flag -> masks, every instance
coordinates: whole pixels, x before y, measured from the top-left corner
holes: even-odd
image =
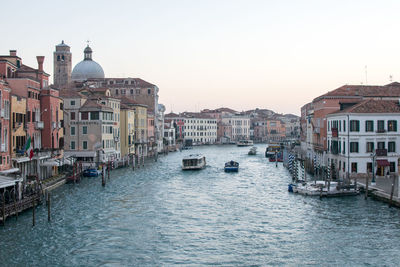
[[[29,158],[30,159],[32,159],[34,152],[33,154],[33,149],[31,141],[31,137],[29,136],[25,146],[25,151],[26,151]]]

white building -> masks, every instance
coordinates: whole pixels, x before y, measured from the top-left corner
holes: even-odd
[[[242,115],[236,114],[238,115],[233,115],[223,116],[222,119],[222,123],[228,124],[232,126],[232,140],[237,141],[241,139],[246,139],[246,140],[250,139],[250,117],[246,115]]]
[[[184,140],[191,140],[195,144],[214,144],[217,139],[217,120],[208,115],[200,113],[186,113],[181,114],[184,118]]]
[[[338,178],[346,178],[349,173],[351,177],[364,177],[368,173],[375,172],[377,176],[384,176],[388,174],[398,172],[398,161],[400,149],[400,135],[398,129],[398,122],[400,119],[400,106],[398,101],[388,100],[377,100],[369,99],[340,111],[327,115],[328,164],[332,169]]]

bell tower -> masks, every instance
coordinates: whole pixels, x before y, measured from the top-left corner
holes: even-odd
[[[70,47],[64,43],[64,41],[61,42],[63,43],[56,45],[56,50],[53,55],[54,57],[54,70],[53,74],[54,80],[53,82],[56,87],[61,89],[62,88],[66,87],[71,81],[72,61],[72,55],[70,51]]]

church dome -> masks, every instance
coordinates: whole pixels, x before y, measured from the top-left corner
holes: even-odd
[[[88,46],[87,46],[84,51],[84,60],[80,62],[74,67],[72,72],[71,77],[73,81],[84,81],[89,79],[98,78],[103,78],[105,77],[104,72],[101,66],[96,62],[92,60],[92,49]]]

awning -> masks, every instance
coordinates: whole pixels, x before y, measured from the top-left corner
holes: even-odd
[[[30,161],[29,157],[20,157],[18,158],[12,158],[12,160],[18,163],[21,163]]]
[[[390,166],[390,162],[389,164],[388,160],[376,160],[378,166],[383,166],[381,167]]]
[[[60,163],[58,161],[52,160],[48,160],[41,164],[41,166],[46,166],[50,167],[55,166],[60,166]]]
[[[9,174],[21,171],[18,169],[20,168],[11,168],[11,169],[0,171],[0,174]]]
[[[10,177],[2,176],[0,176],[0,188],[6,188],[4,187],[14,186],[19,180],[14,179]]]

